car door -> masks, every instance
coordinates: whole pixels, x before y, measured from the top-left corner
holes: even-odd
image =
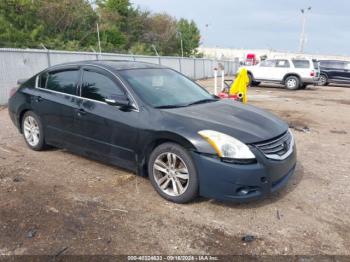
[[[78,92],[77,85],[79,81],[80,72],[78,67],[68,67],[45,72],[39,75],[36,86],[36,93],[32,100],[32,106],[34,111],[40,116],[44,129],[46,141],[50,144],[65,147],[70,143],[74,143],[73,125],[74,123],[75,111],[78,106],[77,102],[79,97],[77,97]]]
[[[119,80],[111,73],[91,66],[92,67],[83,67],[80,88],[81,101],[76,112],[76,132],[79,133],[79,140],[86,153],[92,157],[102,159],[129,169],[136,167],[135,151],[138,135],[138,124],[140,115],[138,110],[124,110],[115,106],[109,105],[104,101],[107,99],[114,99],[119,96],[127,96],[127,93]]]
[[[283,80],[284,76],[289,72],[290,68],[290,64],[288,60],[284,59],[280,59],[276,60],[276,67],[274,69],[273,80],[277,80],[279,81]]]
[[[276,60],[269,59],[269,60],[262,61],[257,68],[256,72],[255,70],[254,73],[254,78],[258,80],[271,80],[276,78],[274,76],[275,72]]]
[[[345,63],[341,61],[332,61],[329,66],[328,74],[330,79],[331,79],[336,82],[343,82],[346,75],[345,68]]]
[[[341,80],[345,83],[350,83],[350,62],[344,62],[344,69],[343,74]]]

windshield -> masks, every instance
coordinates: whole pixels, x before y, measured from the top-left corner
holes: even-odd
[[[191,104],[200,103],[200,102],[217,101],[212,95],[195,83],[175,71],[168,69],[132,69],[118,72],[129,84],[142,100],[153,107],[174,107],[187,106]]]

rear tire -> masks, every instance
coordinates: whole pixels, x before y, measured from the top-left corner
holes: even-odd
[[[298,77],[294,76],[288,76],[285,80],[285,87],[289,90],[296,90],[300,88],[300,79]]]
[[[186,203],[194,199],[198,196],[199,181],[196,169],[193,161],[188,151],[179,145],[174,143],[164,143],[155,148],[151,154],[148,163],[148,173],[151,183],[160,196],[168,200],[177,203]]]
[[[46,144],[45,144],[43,127],[40,118],[35,113],[31,111],[27,111],[24,115],[22,119],[22,131],[25,141],[29,148],[33,150],[38,151],[42,150],[46,148]]]
[[[328,85],[328,79],[326,75],[322,74],[321,73],[318,84],[320,86],[324,86]]]

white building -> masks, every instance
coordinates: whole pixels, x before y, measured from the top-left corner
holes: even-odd
[[[208,58],[221,59],[227,59],[231,60],[237,57],[241,61],[245,60],[248,54],[255,54],[257,59],[260,59],[260,57],[265,56],[268,58],[282,58],[287,57],[285,58],[300,57],[307,57],[322,60],[350,60],[350,56],[329,55],[317,54],[300,53],[284,51],[278,51],[270,49],[236,49],[230,48],[208,47],[202,47],[204,46],[198,48],[198,51],[204,54],[204,57]]]

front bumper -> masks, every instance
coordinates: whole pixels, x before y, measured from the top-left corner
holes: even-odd
[[[223,162],[219,159],[193,152],[192,154],[197,170],[199,177],[199,192],[201,196],[222,201],[245,202],[263,198],[280,189],[285,186],[294,172],[296,164],[296,149],[294,144],[293,152],[289,157],[281,161],[272,160],[268,159],[257,149],[252,150],[257,159],[257,163],[251,164],[233,164]]]

